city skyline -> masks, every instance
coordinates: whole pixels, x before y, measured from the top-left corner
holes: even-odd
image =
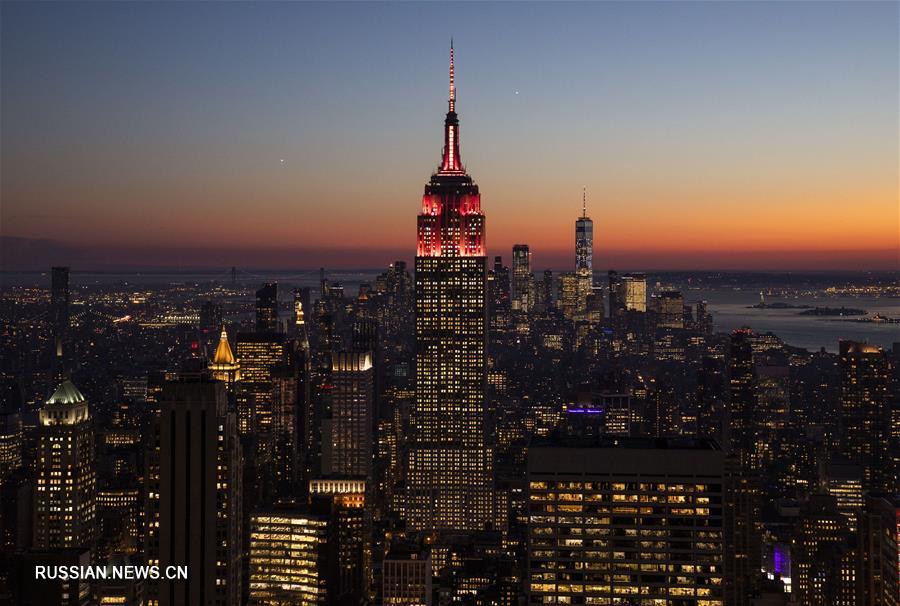
[[[374,266],[413,256],[408,212],[417,175],[436,169],[433,108],[446,86],[437,81],[451,34],[462,69],[460,114],[466,121],[467,170],[486,188],[493,213],[487,254],[509,256],[513,243],[529,243],[536,268],[571,266],[571,220],[580,213],[583,187],[596,231],[595,269],[825,269],[888,270],[897,269],[897,62],[896,5],[891,3],[598,5],[525,5],[513,15],[492,5],[460,5],[452,22],[423,34],[416,26],[443,10],[435,6],[380,5],[357,7],[385,27],[365,28],[366,19],[336,27],[349,8],[314,4],[247,6],[139,6],[75,4],[51,7],[4,3],[3,9],[2,270],[35,269],[64,260],[78,268],[349,267]],[[203,19],[216,23],[194,40],[191,24]],[[164,26],[171,43],[161,48],[154,38]],[[555,25],[577,23],[565,38]],[[289,35],[292,24],[301,24],[306,36]]]
[[[821,271],[885,262],[870,246],[892,227],[871,191],[886,183],[881,115],[840,124],[835,117],[873,107],[842,106],[865,62],[811,104],[809,83],[825,74],[799,64],[858,60],[870,39],[836,39],[851,55],[809,45],[798,55],[779,51],[799,48],[801,30],[823,40],[852,27],[854,10],[827,4],[832,28],[816,29],[806,4],[629,4],[503,4],[509,22],[491,21],[496,5],[379,5],[233,4],[98,4],[3,7],[3,42],[21,62],[65,69],[28,71],[13,63],[12,111],[4,94],[1,118],[12,125],[12,178],[4,174],[3,229],[71,242],[68,250],[49,250],[31,235],[0,248],[7,267],[26,261],[38,270],[0,273],[0,606],[285,606],[535,606],[547,604],[654,606],[882,606],[900,603],[900,271]],[[595,51],[606,34],[632,49],[628,21],[646,24],[642,59],[603,58],[634,78],[612,105],[580,88],[554,87],[591,62],[576,52],[587,28]],[[698,88],[711,63],[730,64],[736,51],[760,78],[788,78],[776,92],[725,80]],[[647,204],[610,205],[607,195],[623,184],[666,193]],[[266,112],[286,98],[294,77],[323,105]],[[449,36],[440,65],[429,55],[446,23],[459,21],[469,56]],[[772,247],[804,241],[848,248],[829,257],[814,246],[789,255]],[[434,17],[418,55],[408,49],[422,15]],[[625,102],[637,89],[671,83],[646,105]],[[780,271],[724,271],[703,267],[758,264],[769,258]],[[43,38],[52,28],[9,28],[10,12],[19,26],[51,16],[59,38]],[[719,189],[743,195],[707,205],[691,194]],[[756,198],[777,191],[809,196],[808,205]],[[513,48],[523,81],[500,82]],[[261,66],[272,49],[315,52]],[[578,172],[584,175],[575,210],[562,202]],[[856,193],[855,202],[823,203],[821,195]],[[284,36],[300,15],[309,17],[290,45]],[[261,168],[275,150],[280,174]],[[418,201],[400,181],[424,184]],[[735,34],[763,32],[748,46]],[[407,63],[382,62],[395,49]],[[274,127],[289,114],[302,124]],[[692,270],[653,271],[690,262]],[[817,271],[789,270],[818,260]],[[173,33],[159,37],[166,13]],[[685,44],[657,55],[675,37]],[[424,65],[443,82],[418,75]],[[437,102],[422,81],[444,93]],[[715,38],[728,52],[705,48]]]

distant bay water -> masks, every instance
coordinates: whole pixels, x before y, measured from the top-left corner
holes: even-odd
[[[706,300],[713,316],[716,330],[725,332],[746,326],[758,332],[773,332],[789,345],[815,350],[822,348],[836,353],[840,339],[863,340],[888,348],[895,342],[900,342],[900,324],[858,322],[847,318],[801,315],[801,309],[761,309],[750,307],[760,301],[759,288],[739,288],[732,285],[714,286],[707,283],[700,287],[684,286],[681,279],[687,274],[680,274],[675,286],[680,286],[686,301]],[[73,288],[80,286],[122,285],[151,286],[157,284],[223,282],[228,283],[232,280],[230,271],[200,272],[73,272],[71,279]],[[803,292],[793,297],[766,297],[768,303],[782,302],[797,306],[806,305],[814,307],[852,307],[866,310],[869,317],[877,315],[900,319],[900,297],[834,296],[813,292],[807,287],[796,289]],[[292,288],[311,287],[314,299],[318,294],[319,270],[274,271],[260,270],[240,270],[235,274],[239,284],[253,286],[264,281],[279,281],[281,297],[289,299]],[[331,283],[339,282],[343,285],[346,296],[355,296],[361,283],[372,283],[382,270],[328,270],[327,277]],[[49,272],[1,272],[0,286],[49,286]],[[647,281],[651,290],[658,277],[654,275]],[[791,287],[782,277],[779,281],[780,288]]]

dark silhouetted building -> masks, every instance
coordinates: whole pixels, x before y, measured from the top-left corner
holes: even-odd
[[[241,454],[235,414],[229,409],[224,383],[202,374],[192,375],[187,374],[164,385],[153,447],[148,454],[148,563],[163,566],[188,566],[188,579],[164,579],[148,585],[154,599],[162,606],[213,604],[236,606],[241,603],[242,505]]]
[[[279,332],[278,300],[277,283],[271,282],[263,285],[260,289],[256,291],[256,332]]]

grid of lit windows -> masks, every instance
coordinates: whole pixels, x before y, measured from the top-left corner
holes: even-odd
[[[704,469],[674,473],[663,465],[654,465],[673,454],[665,449],[626,452],[644,464],[642,470],[622,468],[616,463],[603,466],[604,452],[624,450],[613,445],[609,448],[574,449],[555,460],[559,471],[530,471],[528,490],[528,582],[530,604],[632,604],[639,605],[676,604],[680,606],[721,606],[723,602],[723,535],[721,462],[718,473],[709,473],[709,465]],[[567,466],[566,462],[589,457],[602,462],[594,469],[585,469],[591,464]],[[701,457],[719,458],[717,452],[699,451]]]
[[[325,553],[328,535],[328,517],[299,513],[258,513],[251,516],[250,547],[250,604],[290,605],[313,605],[326,603],[326,562]]]

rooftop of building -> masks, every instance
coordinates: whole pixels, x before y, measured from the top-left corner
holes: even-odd
[[[572,436],[566,435],[554,434],[544,438],[538,438],[532,441],[531,448],[598,448],[621,449],[662,450],[690,450],[721,451],[720,445],[713,439],[680,437],[674,438],[628,437],[601,435]]]
[[[48,399],[45,403],[50,404],[73,404],[85,401],[85,397],[70,380],[65,380]]]

